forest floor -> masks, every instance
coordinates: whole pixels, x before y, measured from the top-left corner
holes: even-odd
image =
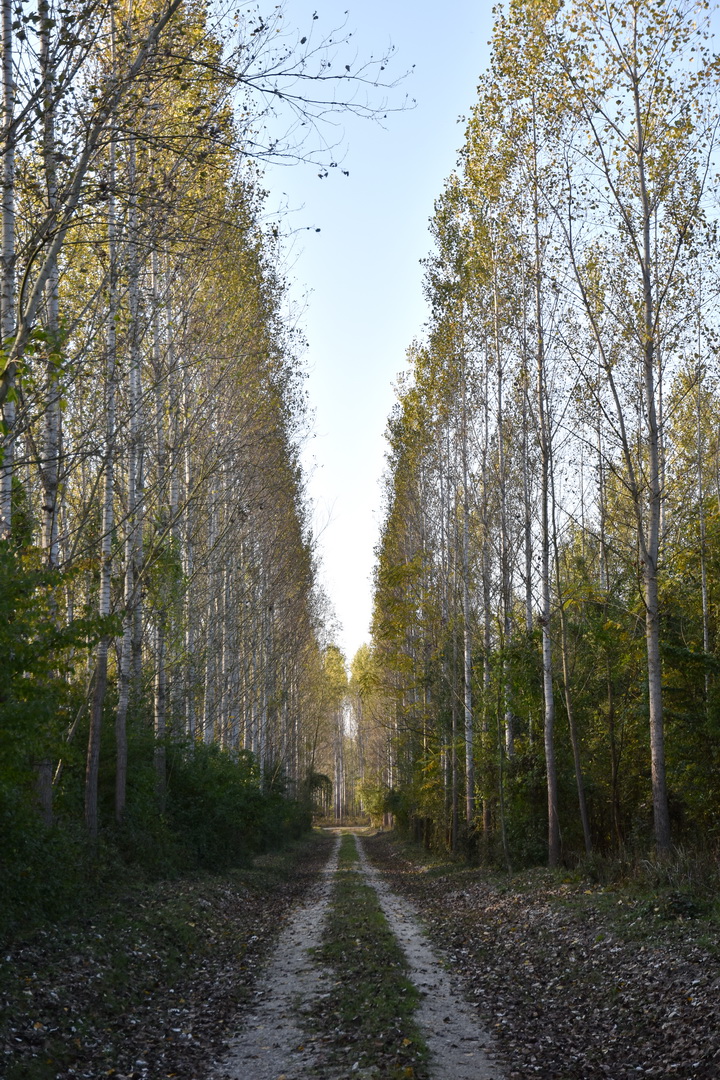
[[[351,1079],[487,1080],[626,1080],[642,1077],[681,1080],[716,1080],[720,1075],[720,927],[708,912],[681,891],[650,894],[595,885],[576,876],[534,870],[508,878],[438,859],[387,834],[362,837],[359,855],[347,840],[336,873],[336,838],[316,835],[286,853],[259,857],[253,867],[217,879],[208,877],[139,887],[110,899],[90,917],[35,932],[6,946],[0,958],[0,1076],[9,1080],[165,1080]],[[437,954],[431,954],[411,904],[415,907]]]
[[[225,1052],[239,1015],[251,1005],[273,945],[327,861],[334,839],[316,834],[285,851],[256,857],[252,866],[220,876],[201,876],[145,885],[124,886],[88,914],[68,918],[63,923],[17,936],[0,954],[0,1077],[4,1080],[155,1080],[205,1080],[210,1064]]]
[[[424,927],[490,1031],[509,1080],[628,1080],[649,1077],[660,1080],[717,1080],[720,1076],[720,928],[716,918],[681,887],[652,892],[635,889],[602,887],[575,876],[536,870],[507,877],[491,876],[470,867],[436,860],[418,848],[399,844],[389,835],[369,839],[367,849],[392,889],[411,900],[421,910]]]

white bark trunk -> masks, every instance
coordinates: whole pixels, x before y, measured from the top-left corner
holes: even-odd
[[[664,733],[658,580],[661,517],[663,505],[661,466],[661,445],[662,433],[657,414],[656,346],[657,332],[655,324],[656,314],[653,290],[653,249],[651,235],[652,208],[646,180],[645,133],[638,71],[632,71],[637,140],[637,172],[643,220],[641,258],[643,289],[644,343],[644,401],[647,420],[648,482],[648,519],[646,535],[642,527],[642,509],[638,505],[638,511],[645,600],[652,782],[655,840],[658,851],[663,855],[670,849],[670,825],[665,770]]]
[[[127,771],[127,720],[131,699],[138,697],[140,686],[137,659],[140,649],[138,641],[138,621],[141,627],[139,584],[141,564],[141,516],[139,502],[139,486],[141,439],[141,409],[139,298],[138,220],[136,194],[135,142],[131,135],[128,151],[128,176],[129,198],[128,221],[128,303],[130,316],[128,390],[129,424],[127,468],[127,530],[125,542],[125,556],[123,635],[121,645],[118,676],[118,702],[115,726],[117,753],[115,807],[116,821],[121,821],[125,811]]]
[[[472,700],[472,641],[470,617],[469,548],[469,533],[470,529],[468,449],[467,442],[467,410],[465,373],[463,372],[462,435],[463,508],[462,559],[463,660],[463,696],[466,786],[466,822],[469,828],[473,826],[475,810],[474,730]]]
[[[50,357],[46,369],[45,401],[42,428],[40,474],[42,487],[42,530],[41,543],[47,564],[51,567],[58,566],[58,538],[57,515],[61,438],[61,392],[58,364]],[[43,133],[43,154],[48,214],[54,215],[57,209],[57,187],[54,95],[55,91],[55,78],[51,55],[51,15],[48,0],[39,0],[40,61],[42,84]],[[47,282],[45,288],[46,327],[50,335],[51,357],[59,354],[59,279],[57,255],[49,261]]]
[[[498,478],[500,497],[501,555],[501,576],[503,619],[503,650],[505,654],[504,665],[504,729],[505,751],[509,759],[514,756],[514,717],[512,707],[512,695],[509,674],[509,661],[507,657],[512,638],[510,546],[508,530],[507,497],[507,484],[505,454],[503,393],[504,387],[504,375],[499,320],[499,306],[497,280],[497,258],[494,262],[493,293],[493,304],[497,383],[497,431],[498,453]]]
[[[533,215],[534,237],[534,295],[536,342],[538,432],[541,457],[541,615],[544,716],[544,732],[548,817],[548,862],[551,867],[558,866],[560,859],[560,835],[557,774],[555,751],[555,709],[551,625],[551,587],[550,474],[552,455],[552,433],[548,407],[546,376],[546,361],[542,301],[542,254],[540,237],[537,146],[535,123],[535,108],[533,99]]]
[[[3,344],[13,338],[15,331],[15,134],[14,126],[15,92],[13,61],[13,5],[11,0],[2,0],[2,29],[3,127],[6,132],[2,156],[2,177],[3,191],[2,214],[2,248],[0,292],[0,317]],[[14,394],[14,373],[9,373],[9,394],[2,403],[2,417],[5,429],[2,442],[2,459],[0,463],[0,538],[8,537],[11,531],[12,513],[12,488],[15,442],[14,430],[16,417]]]
[[[113,136],[109,149],[109,186],[107,222],[109,273],[109,301],[106,324],[106,367],[105,468],[103,495],[98,613],[102,619],[111,613],[112,545],[114,525],[114,463],[116,428],[116,373],[118,292],[117,287],[117,252],[115,187],[116,179],[116,146]],[[110,637],[104,633],[97,650],[95,687],[92,700],[86,769],[85,804],[85,821],[90,834],[94,839],[98,830],[98,787],[102,722],[107,682],[107,672]],[[48,519],[55,518],[54,507],[45,506]],[[54,282],[57,288],[56,272],[49,280],[48,287]],[[114,65],[114,24],[112,30],[113,69]]]

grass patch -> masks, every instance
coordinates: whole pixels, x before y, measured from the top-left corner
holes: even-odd
[[[428,1051],[413,1018],[419,1002],[419,993],[407,976],[407,961],[381,910],[376,893],[358,870],[358,860],[354,837],[342,837],[337,875],[323,944],[315,954],[336,976],[333,992],[315,1018],[316,1025],[332,1047],[331,1056],[333,1064],[342,1064],[350,1070],[359,1063],[353,1075],[364,1077],[376,1076],[396,1080],[426,1077]]]

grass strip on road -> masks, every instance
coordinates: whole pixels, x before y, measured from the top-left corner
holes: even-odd
[[[345,834],[342,839],[339,862],[323,945],[317,950],[316,957],[333,972],[333,992],[321,1001],[312,1022],[329,1046],[331,1064],[347,1067],[348,1075],[398,1080],[427,1078],[427,1049],[413,1018],[419,1002],[419,992],[407,976],[407,961],[382,912],[376,892],[366,881],[359,867],[354,837]]]

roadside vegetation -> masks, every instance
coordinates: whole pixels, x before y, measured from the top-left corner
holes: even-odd
[[[467,861],[427,851],[422,845],[403,841],[395,834],[383,834],[366,840],[367,854],[382,871],[391,887],[414,903],[432,941],[461,981],[465,994],[494,1038],[511,1080],[527,1080],[539,1076],[567,1080],[625,1080],[639,1075],[714,1080],[720,1067],[720,1010],[716,990],[720,976],[720,906],[704,861],[685,856],[659,864],[617,866],[612,878],[559,869],[531,868],[508,874],[468,865]]]
[[[315,832],[280,852],[259,855],[245,866],[210,876],[205,873],[156,883],[127,882],[55,923],[18,938],[3,951],[0,964],[0,1074],[8,1080],[53,1080],[72,1077],[123,1076],[154,1080],[165,1076],[195,1080],[223,1050],[228,1035],[236,1030],[237,1012],[248,1001],[269,949],[329,853],[330,839]]]
[[[231,755],[214,746],[197,745],[189,755],[182,747],[168,747],[164,813],[159,814],[152,761],[153,739],[147,731],[137,752],[138,759],[131,788],[128,812],[121,825],[109,829],[92,844],[81,824],[72,820],[72,803],[82,799],[82,771],[68,765],[57,822],[44,828],[32,806],[15,816],[5,832],[0,859],[0,936],[8,940],[67,917],[82,909],[88,916],[110,896],[117,896],[153,881],[191,876],[200,871],[219,873],[247,864],[259,853],[284,847],[310,829],[312,809],[308,799],[289,799],[280,778],[261,787],[257,766],[250,754]],[[143,767],[142,751],[148,756]]]

